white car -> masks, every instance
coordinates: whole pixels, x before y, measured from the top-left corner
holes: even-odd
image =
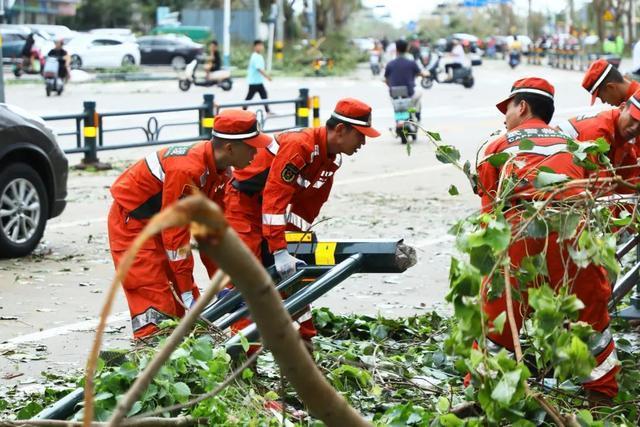
[[[67,50],[71,57],[71,69],[102,68],[115,68],[123,66],[140,64],[140,51],[137,44],[121,38],[112,36],[105,36],[89,34],[84,34],[73,38],[64,48]]]

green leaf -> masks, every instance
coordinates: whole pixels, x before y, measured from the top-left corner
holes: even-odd
[[[501,167],[502,166],[507,162],[510,157],[510,153],[501,152],[503,153],[500,153],[494,154],[487,158],[487,161],[493,166],[497,168]]]
[[[250,344],[246,337],[242,334],[241,333],[239,334],[240,338],[240,343],[245,353],[250,349]]]
[[[268,401],[275,401],[279,399],[279,394],[274,391],[269,391],[264,395],[264,399]]]
[[[452,184],[449,188],[448,193],[453,196],[459,195],[459,192],[456,186]]]
[[[519,146],[519,150],[526,151],[531,150],[534,148],[535,144],[532,140],[528,139],[524,139],[520,141]]]
[[[533,184],[535,188],[540,188],[565,182],[569,180],[569,176],[562,174],[551,173],[543,171],[540,171],[536,177]]]
[[[36,402],[32,401],[18,411],[17,416],[17,420],[24,420],[32,418],[44,409],[42,406]]]
[[[98,393],[94,398],[94,401],[99,401],[109,399],[113,397],[113,394],[109,392],[100,392],[102,393]]]
[[[0,411],[6,410],[8,406],[8,402],[6,400],[2,399],[0,399]]]
[[[438,142],[441,141],[441,137],[439,133],[430,131],[427,131],[427,133],[433,140]]]
[[[191,394],[191,390],[187,384],[183,382],[177,382],[172,385],[172,394],[177,401],[181,403],[185,403],[188,399]]]
[[[206,337],[202,337],[197,340],[196,341],[192,349],[191,354],[194,358],[199,360],[206,361],[210,361],[213,357],[213,350],[210,343]]]
[[[436,158],[441,162],[447,164],[453,163],[457,162],[460,158],[460,153],[454,146],[448,145],[439,145],[436,150]]]
[[[437,409],[439,413],[444,414],[448,412],[450,407],[450,405],[449,401],[446,397],[442,396],[438,399],[437,405]]]
[[[132,406],[128,413],[127,412],[127,417],[130,417],[136,414],[137,414],[142,410],[143,406],[142,402],[138,401],[136,401]]]
[[[506,311],[502,311],[493,321],[493,326],[495,330],[496,331],[500,334],[502,334],[505,322],[507,317],[506,316]]]
[[[461,427],[465,425],[464,421],[457,417],[455,414],[449,413],[450,414],[441,415],[438,420],[443,427]]]
[[[559,232],[558,240],[565,240],[572,239],[576,234],[579,225],[581,220],[581,215],[574,213],[569,213],[569,214],[561,216],[561,224]]]
[[[620,213],[620,218],[614,218],[613,217],[612,222],[615,226],[622,227],[629,225],[632,221],[632,217],[630,213],[628,211],[624,210]]]
[[[245,368],[242,373],[242,378],[243,380],[247,380],[252,378],[254,377],[254,373],[251,369],[247,368]]]
[[[518,387],[521,376],[521,369],[516,370],[505,373],[491,393],[491,398],[504,407],[508,407]]]

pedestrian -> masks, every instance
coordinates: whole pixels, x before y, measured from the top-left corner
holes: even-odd
[[[402,86],[407,88],[407,94],[412,100],[411,105],[416,111],[416,117],[419,122],[421,118],[421,90],[416,90],[415,83],[416,77],[424,74],[415,61],[406,57],[408,45],[405,40],[400,39],[395,42],[397,57],[388,63],[385,68],[385,81],[389,89]]]
[[[188,146],[171,146],[152,153],[125,170],[116,180],[110,190],[114,200],[108,216],[109,243],[114,264],[117,269],[125,253],[152,216],[186,196],[200,191],[221,205],[226,179],[225,171],[231,167],[240,169],[247,166],[256,154],[256,150],[265,147],[272,139],[259,131],[255,113],[239,110],[225,110],[215,118],[212,139]],[[191,251],[189,226],[169,228],[146,242],[138,252],[131,267],[122,283],[129,307],[134,338],[141,338],[153,333],[162,321],[174,317],[182,317],[186,308],[190,308],[200,294],[193,278],[194,263]]]
[[[264,50],[264,44],[262,40],[255,40],[254,43],[253,52],[250,58],[247,73],[248,92],[245,100],[251,100],[257,92],[262,100],[267,99],[267,93],[263,83],[265,79],[270,81],[273,79],[265,72],[265,62],[262,54]],[[267,115],[271,115],[271,111],[268,104],[264,104],[265,111]],[[245,110],[247,107],[243,107]]]
[[[571,179],[585,179],[589,174],[586,169],[574,163],[573,155],[566,149],[568,136],[548,125],[554,113],[554,87],[545,80],[540,78],[525,78],[515,82],[508,97],[496,106],[504,114],[507,133],[499,137],[488,145],[484,153],[484,159],[478,166],[478,193],[482,200],[482,211],[490,212],[498,190],[500,176],[504,174],[502,167],[510,167],[508,174],[517,176],[522,186],[518,188],[519,200],[527,201],[527,189],[536,192],[532,182],[539,171],[548,168]],[[525,237],[511,243],[508,252],[511,272],[518,272],[522,261],[527,257],[541,255],[545,257],[548,274],[542,279],[555,289],[563,284],[567,277],[572,278],[571,289],[586,307],[579,312],[579,320],[589,323],[597,333],[588,344],[597,364],[589,376],[581,384],[589,396],[607,399],[617,395],[618,387],[615,376],[620,369],[609,325],[610,320],[607,305],[611,295],[611,288],[606,271],[603,267],[591,264],[585,267],[577,267],[569,254],[569,242],[559,241],[557,232],[552,232],[545,238]],[[507,310],[505,294],[491,300],[488,294],[490,281],[487,277],[483,283],[483,295],[482,309],[491,322]],[[525,292],[512,276],[509,281],[513,292],[513,311],[517,328],[521,328],[529,309]],[[492,328],[488,335],[487,349],[493,353],[503,348],[514,352],[513,335],[508,321],[500,333]],[[523,221],[526,208],[514,200],[505,214],[509,222],[516,225]],[[515,157],[502,166],[494,166],[488,159],[493,155],[504,152],[511,153]],[[582,189],[573,189],[557,195],[560,200],[578,193]],[[529,148],[519,148],[520,142],[529,140],[534,146]],[[534,286],[530,283],[522,286]]]
[[[614,106],[619,106],[628,100],[636,91],[640,89],[640,83],[635,81],[624,78],[618,69],[604,59],[598,59],[591,64],[587,70],[583,79],[582,84],[583,88],[591,94],[591,105],[593,105],[597,97],[604,103]]]
[[[287,251],[286,230],[309,232],[313,222],[329,196],[333,184],[334,174],[340,167],[342,154],[350,156],[366,143],[366,136],[374,138],[381,134],[371,126],[371,108],[366,104],[353,98],[346,98],[339,101],[324,127],[290,131],[279,134],[267,148],[259,151],[250,167],[234,172],[225,194],[226,216],[230,224],[253,253],[267,266],[274,264],[281,278],[285,279],[295,273],[297,264],[302,263]],[[301,324],[300,332],[303,339],[310,340],[316,333],[308,311],[297,321]],[[231,326],[236,333],[250,323],[246,318]]]
[[[639,40],[633,45],[632,56],[632,67],[631,72],[636,78],[640,77],[640,40]]]

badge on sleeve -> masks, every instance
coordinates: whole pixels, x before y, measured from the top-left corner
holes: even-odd
[[[281,175],[282,180],[287,183],[292,183],[296,178],[306,163],[300,154],[297,153],[291,157],[285,166],[282,170]]]
[[[283,168],[281,176],[284,182],[291,183],[296,179],[296,177],[300,171],[293,163],[287,163],[285,167]]]

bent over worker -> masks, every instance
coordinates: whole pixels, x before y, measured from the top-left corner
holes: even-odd
[[[592,141],[603,137],[610,146],[607,155],[613,167],[617,169],[616,173],[626,180],[633,181],[637,180],[640,175],[640,169],[637,164],[640,151],[635,139],[640,135],[640,90],[633,95],[620,107],[593,114],[586,114],[558,122],[558,128],[570,137],[579,141]],[[624,192],[623,188],[618,189]]]
[[[235,171],[226,191],[225,200],[227,218],[230,224],[258,258],[266,265],[272,264],[274,258],[276,268],[282,279],[292,275],[300,261],[288,253],[284,230],[309,231],[322,206],[328,198],[332,187],[334,174],[341,165],[341,154],[352,155],[366,142],[365,137],[376,137],[381,134],[371,126],[371,107],[357,99],[347,98],[339,101],[325,127],[297,130],[279,134],[267,148],[259,151],[251,166],[242,170]],[[307,340],[317,333],[308,315],[299,319],[301,336]],[[247,324],[245,319],[231,328],[237,331]]]
[[[521,179],[522,187],[517,189],[521,199],[526,200],[527,191],[535,192],[532,182],[541,168],[550,168],[556,173],[565,175],[571,179],[580,179],[588,176],[588,171],[573,163],[573,156],[567,149],[567,135],[548,126],[554,112],[554,87],[545,80],[538,78],[525,78],[515,82],[508,97],[496,106],[505,116],[507,133],[490,143],[485,150],[485,158],[478,166],[479,187],[478,192],[481,197],[483,211],[489,212],[498,190],[499,178],[504,167]],[[547,282],[555,289],[562,285],[566,277],[572,278],[570,289],[586,306],[579,312],[579,320],[589,323],[598,334],[588,345],[597,363],[589,377],[584,379],[582,385],[591,395],[616,396],[618,389],[615,374],[620,369],[609,325],[608,302],[612,293],[605,268],[591,264],[584,268],[579,267],[570,259],[568,242],[558,242],[558,236],[556,231],[544,238],[528,237],[512,242],[508,250],[512,273],[518,271],[521,263],[525,257],[544,254],[548,269]],[[483,282],[483,309],[490,322],[506,310],[506,298],[504,294],[492,300],[488,294],[489,280]],[[522,292],[515,278],[511,277],[509,284],[520,298],[513,299],[516,326],[519,330],[528,311],[527,292]],[[506,348],[510,352],[514,351],[511,328],[507,322],[501,333],[493,331],[488,334],[490,351]],[[511,153],[516,159],[496,168],[486,159],[496,153]],[[516,205],[505,214],[512,225],[522,222],[523,210]],[[531,140],[534,145],[531,149],[519,148],[522,140]],[[564,198],[576,194],[582,189],[575,189],[558,196]]]
[[[627,79],[614,67],[604,59],[598,59],[591,64],[585,73],[582,84],[583,88],[591,94],[591,104],[592,106],[598,97],[602,102],[616,107],[627,101],[636,91],[640,90],[640,83]]]
[[[108,218],[109,243],[114,263],[117,269],[125,252],[153,215],[184,197],[200,191],[215,201],[222,199],[224,183],[228,180],[224,172],[230,167],[242,168],[248,166],[259,148],[265,147],[272,139],[259,130],[255,114],[240,110],[226,110],[215,117],[212,139],[189,146],[171,146],[150,154],[127,169],[112,185],[111,192],[114,199]],[[149,239],[138,253],[122,284],[129,306],[134,337],[140,338],[155,332],[160,322],[171,317],[181,317],[199,295],[193,276],[194,263],[191,251],[189,226],[166,228],[161,234]]]

